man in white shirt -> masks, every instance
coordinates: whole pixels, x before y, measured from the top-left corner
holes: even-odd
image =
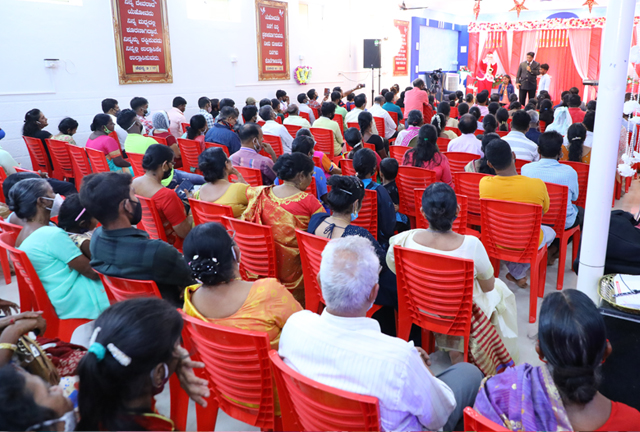
[[[488,105],[488,101],[489,97],[488,93],[482,92],[481,92],[477,94],[476,99],[476,105],[473,105],[479,108],[481,117],[485,116],[489,114]]]
[[[315,121],[315,115],[313,111],[309,105],[309,100],[308,96],[304,93],[300,93],[297,97],[297,98],[299,105],[299,111],[302,112],[307,113],[309,116],[309,121],[312,125]]]
[[[477,129],[477,122],[475,117],[471,114],[464,114],[461,118],[458,124],[458,128],[462,134],[461,136],[450,141],[447,148],[447,152],[458,152],[471,153],[483,156],[481,140],[477,139],[474,133]]]
[[[285,126],[280,124],[275,121],[276,115],[271,105],[265,105],[260,108],[259,116],[267,122],[262,127],[263,134],[270,135],[279,136],[281,139],[284,153],[291,153],[292,147],[293,137],[290,135]]]
[[[186,109],[187,101],[179,96],[174,98],[172,103],[173,107],[167,112],[170,122],[169,127],[169,131],[176,139],[181,138],[183,134],[182,129],[182,123],[188,123],[186,117],[184,116],[184,112]]]
[[[304,118],[299,115],[299,107],[295,104],[291,104],[287,109],[288,117],[284,119],[283,124],[286,125],[293,125],[308,129],[311,127],[311,124]]]
[[[548,73],[549,69],[549,65],[545,63],[540,66],[540,73],[541,77],[539,83],[538,91],[538,95],[539,95],[541,91],[546,90],[545,91],[549,92],[550,88],[551,77]]]
[[[352,110],[347,113],[345,120],[347,123],[357,123],[359,114],[364,111],[367,103],[367,99],[365,94],[361,93],[356,96],[354,100],[355,106]],[[378,131],[374,120],[372,124],[372,134],[378,135]]]
[[[128,133],[117,124],[117,116],[120,111],[119,105],[117,100],[110,98],[108,98],[103,100],[101,104],[103,112],[109,115],[116,126],[115,125],[115,130],[117,135],[120,147],[122,149],[126,140]]]
[[[374,103],[368,111],[375,117],[383,118],[385,127],[385,134],[384,138],[388,140],[397,136],[396,124],[393,120],[388,112],[382,106],[385,102],[385,98],[382,96],[378,96],[374,99]]]
[[[583,144],[585,146],[592,148],[593,143],[594,131],[593,133],[595,118],[595,111],[587,111],[582,122],[587,129],[587,133],[586,138]]]
[[[461,419],[464,407],[473,405],[483,375],[477,367],[468,363],[458,363],[436,377],[429,369],[429,356],[423,350],[404,340],[382,334],[378,322],[366,316],[378,293],[379,261],[370,241],[358,236],[350,236],[329,241],[324,250],[318,279],[327,307],[320,316],[308,310],[295,313],[287,320],[280,337],[279,354],[288,365],[310,379],[343,390],[376,397],[379,401],[381,429],[385,431],[430,430],[453,430]]]
[[[529,161],[535,161],[539,160],[538,145],[525,136],[530,126],[531,118],[529,114],[523,110],[518,110],[513,114],[511,126],[512,131],[502,138],[504,141],[508,142],[517,159]]]

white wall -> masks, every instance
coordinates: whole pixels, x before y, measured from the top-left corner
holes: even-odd
[[[21,135],[24,113],[33,108],[40,108],[49,119],[48,131],[55,135],[59,121],[68,115],[81,123],[75,140],[83,146],[90,133],[89,126],[94,115],[101,112],[100,101],[108,96],[117,99],[121,108],[128,108],[131,97],[144,96],[150,101],[150,111],[170,108],[173,97],[179,95],[188,99],[187,117],[197,112],[197,99],[202,96],[234,99],[240,109],[247,97],[275,97],[275,91],[282,87],[294,100],[296,95],[313,87],[321,93],[323,88],[339,85],[348,90],[360,82],[366,83],[365,93],[370,96],[371,84],[370,71],[362,71],[362,39],[391,37],[394,18],[411,21],[411,13],[399,11],[397,4],[383,0],[305,0],[302,10],[308,10],[308,20],[301,16],[298,0],[289,0],[289,36],[291,73],[297,65],[309,65],[313,68],[311,85],[298,86],[293,79],[286,81],[258,81],[254,0],[240,0],[240,22],[209,21],[189,19],[185,0],[167,0],[174,83],[170,84],[149,84],[119,85],[110,0],[84,0],[81,6],[22,0],[0,0],[0,60],[0,126],[8,135],[0,144],[27,168],[31,163]],[[402,88],[409,84],[408,77],[392,77],[392,51],[383,45],[382,87],[387,87],[397,81]],[[44,69],[44,58],[62,59],[59,69]],[[232,65],[231,56],[237,57],[237,63]]]

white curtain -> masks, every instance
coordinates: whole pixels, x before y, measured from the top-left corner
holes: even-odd
[[[538,42],[538,31],[524,31],[523,33],[521,51],[521,57],[520,62],[525,61],[527,52],[537,52]]]
[[[588,79],[589,54],[591,31],[590,29],[581,29],[577,30],[571,29],[568,32],[571,52],[574,64],[578,73],[583,80]]]

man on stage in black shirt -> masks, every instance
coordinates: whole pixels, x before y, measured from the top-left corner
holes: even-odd
[[[531,99],[535,98],[537,86],[537,77],[540,73],[540,63],[534,61],[535,53],[530,51],[527,55],[526,61],[522,62],[519,66],[516,79],[516,85],[519,90],[519,100],[522,106],[526,106],[526,99],[528,94],[530,100]]]

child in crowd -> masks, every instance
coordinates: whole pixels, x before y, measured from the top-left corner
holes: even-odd
[[[349,147],[353,149],[347,154],[347,159],[353,159],[356,152],[364,148],[362,142],[362,136],[360,132],[357,128],[348,128],[344,135],[345,140]],[[374,151],[376,155],[378,169],[382,160],[378,153]]]
[[[73,136],[77,131],[79,125],[77,121],[69,117],[62,120],[59,124],[58,128],[60,133],[50,138],[52,139],[67,142],[73,145],[77,145],[73,137]]]
[[[60,208],[58,219],[58,226],[67,232],[70,238],[74,243],[82,252],[87,258],[91,259],[90,242],[93,232],[97,225],[97,220],[88,212],[80,202],[79,194],[74,194],[67,197]]]
[[[399,192],[395,180],[398,174],[399,164],[397,160],[392,158],[386,158],[381,162],[379,167],[381,176],[382,184],[389,194],[394,205],[396,213],[396,220],[395,231],[399,233],[410,229],[410,224],[407,216],[399,212]]]
[[[272,106],[277,116],[278,117],[279,117],[281,121],[279,122],[281,125],[285,118],[282,108],[282,104],[279,99],[274,98],[271,102],[272,102]]]
[[[346,107],[347,111],[351,111],[355,106],[355,102],[354,102],[356,94],[353,92],[347,96],[347,102]]]

